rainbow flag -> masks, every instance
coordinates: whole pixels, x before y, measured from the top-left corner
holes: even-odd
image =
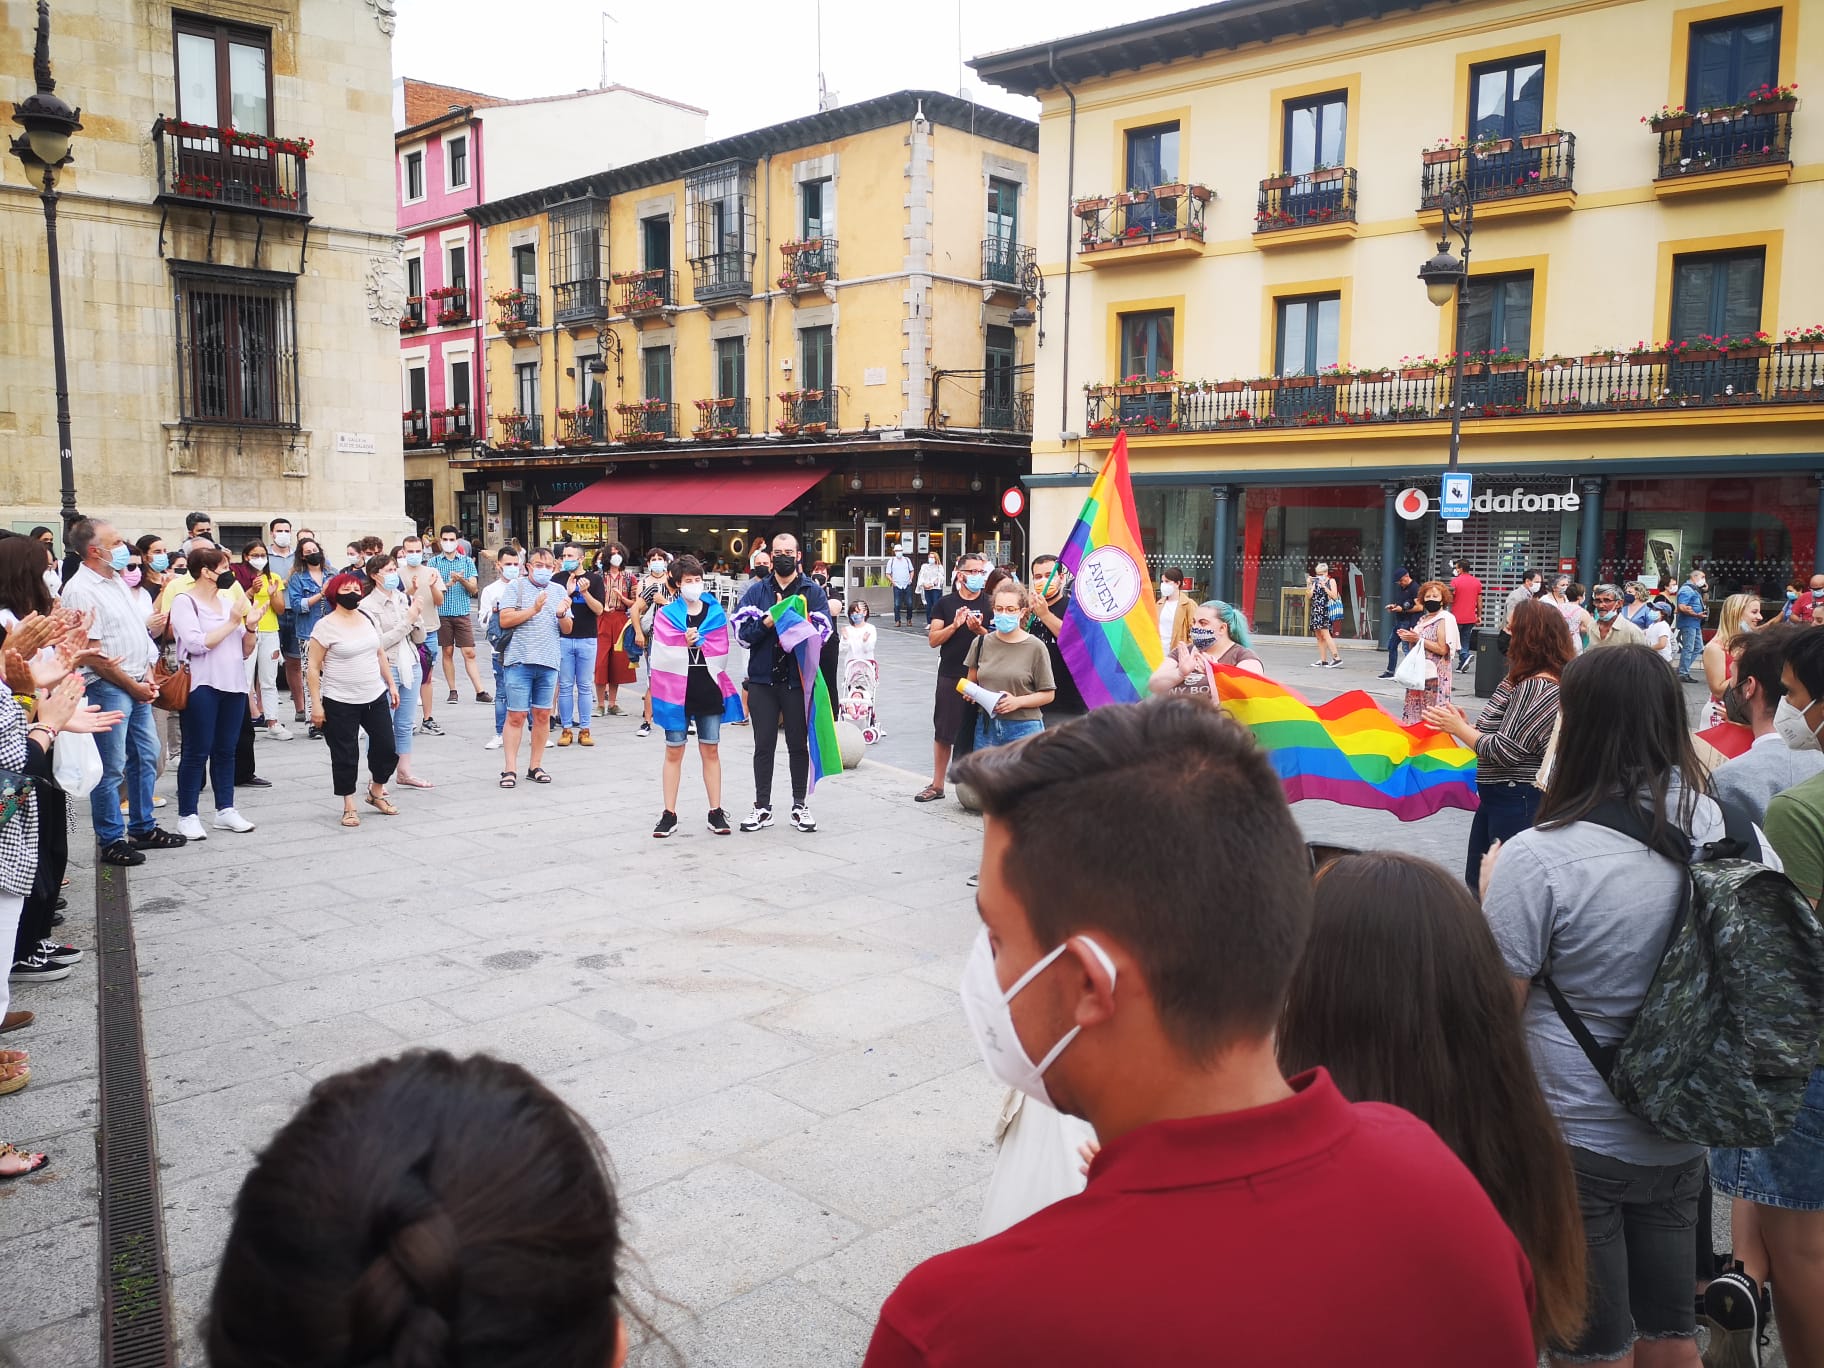
[[[1393,720],[1364,692],[1357,689],[1315,707],[1279,683],[1246,671],[1216,665],[1212,674],[1220,704],[1250,729],[1279,772],[1288,801],[1320,799],[1391,812],[1401,821],[1419,820],[1447,807],[1475,810],[1476,754],[1449,735],[1421,724],[1407,728]]]
[[[1163,660],[1158,621],[1159,613],[1135,514],[1128,468],[1126,434],[1119,432],[1062,551],[1059,561],[1075,580],[1058,636],[1060,652],[1088,706],[1145,700],[1150,676]]]

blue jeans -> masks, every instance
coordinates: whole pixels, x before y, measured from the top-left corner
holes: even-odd
[[[98,679],[87,685],[86,700],[105,711],[119,710],[127,715],[120,724],[95,737],[103,764],[103,779],[90,794],[92,821],[98,843],[105,846],[124,839],[130,829],[119,810],[121,784],[125,780],[132,834],[144,835],[154,828],[153,792],[159,743],[150,703],[134,699],[112,683]]]
[[[1710,1169],[1715,1190],[1762,1205],[1797,1211],[1824,1211],[1824,1067],[1818,1067],[1811,1074],[1792,1130],[1773,1146],[1753,1149],[1717,1148],[1710,1151]]]
[[[943,596],[943,592],[940,588],[923,590],[927,617],[927,627],[935,619],[936,609]]]
[[[1019,740],[1042,731],[1044,727],[1043,720],[1012,721],[983,714],[976,721],[974,748],[978,751]]]
[[[1472,893],[1478,890],[1483,858],[1495,840],[1506,841],[1530,828],[1534,821],[1543,792],[1531,783],[1478,782],[1476,786],[1479,803],[1472,822],[1464,877]]]
[[[1680,646],[1678,673],[1681,677],[1688,674],[1692,664],[1701,656],[1703,647],[1701,622],[1698,618],[1680,617],[1678,631]]]
[[[178,772],[178,811],[180,816],[196,816],[207,765],[217,812],[234,807],[236,751],[248,703],[246,693],[224,692],[209,686],[193,686],[185,708],[178,716],[183,743]]]
[[[1391,672],[1397,669],[1400,660],[1409,648],[1407,644],[1399,638],[1398,632],[1405,624],[1396,624],[1389,629],[1390,633],[1388,645],[1388,659],[1387,670]]]
[[[722,713],[704,713],[690,718],[695,724],[700,745],[715,745],[719,743],[719,734],[722,721]],[[664,734],[667,746],[681,748],[687,744],[688,732],[667,729]]]
[[[495,736],[503,735],[508,708],[506,699],[504,679],[504,669],[501,652],[495,651],[491,653],[494,682],[494,718]]]
[[[893,590],[894,606],[894,619],[896,624],[902,621],[911,622],[913,612],[913,588],[908,585],[903,587],[895,586]]]
[[[556,722],[560,727],[589,728],[593,714],[593,679],[597,642],[593,636],[585,639],[566,637],[560,639],[560,661],[558,670]]]
[[[418,704],[420,683],[418,665],[414,652],[409,676],[402,676],[395,663],[392,673],[399,695],[399,704],[392,712],[392,723],[395,751],[401,757],[410,755],[413,748],[412,728]]]

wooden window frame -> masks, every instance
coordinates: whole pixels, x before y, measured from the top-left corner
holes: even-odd
[[[231,41],[260,46],[265,50],[266,104],[269,127],[264,132],[266,136],[276,135],[277,121],[275,117],[272,30],[231,23],[206,16],[175,12],[173,16],[172,69],[178,92],[183,89],[177,35],[184,34],[212,39],[216,50],[216,91],[217,97],[216,128],[231,125],[233,97],[228,48]]]

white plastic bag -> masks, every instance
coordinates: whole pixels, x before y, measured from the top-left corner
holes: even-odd
[[[1429,654],[1426,650],[1424,639],[1413,643],[1395,670],[1394,682],[1404,688],[1422,690],[1434,677]]]
[[[1077,1147],[1096,1136],[1092,1126],[1077,1118],[1066,1116],[1011,1089],[1002,1110],[998,1131],[998,1153],[986,1196],[978,1238],[987,1238],[1019,1222],[1052,1203],[1082,1192],[1086,1184]]]
[[[53,742],[53,776],[58,786],[72,797],[85,797],[97,786],[103,775],[103,764],[93,735],[60,731]]]

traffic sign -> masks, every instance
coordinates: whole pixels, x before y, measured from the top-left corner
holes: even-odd
[[[1429,496],[1423,491],[1416,488],[1408,488],[1399,492],[1395,498],[1395,511],[1403,520],[1414,521],[1424,517],[1430,510],[1431,502]]]
[[[1026,500],[1022,489],[1015,487],[1010,487],[1003,493],[1000,505],[1004,514],[1010,518],[1018,518],[1024,511]]]
[[[1472,510],[1472,474],[1468,472],[1449,472],[1442,476],[1439,516],[1447,520],[1461,520],[1469,517]]]

